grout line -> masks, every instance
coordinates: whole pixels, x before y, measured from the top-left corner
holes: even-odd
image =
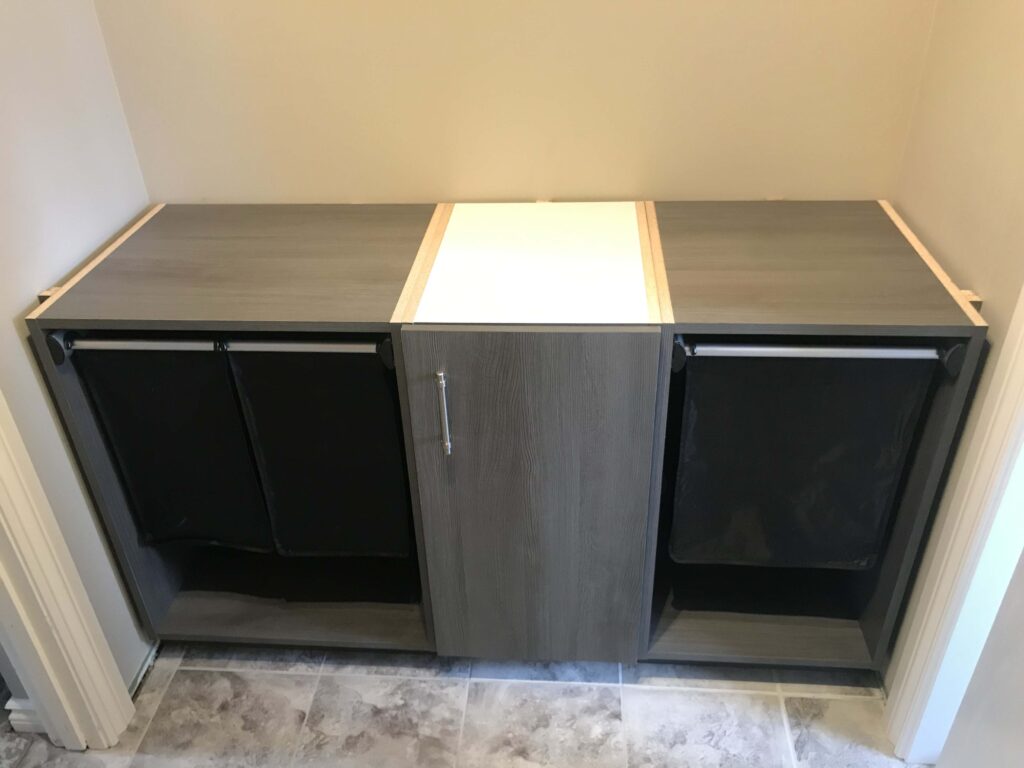
[[[476,677],[471,677],[472,680],[480,682],[497,683],[530,683],[547,684],[570,685],[612,687],[619,687],[621,682],[601,682],[581,680],[558,680],[544,679],[510,678]]]
[[[456,747],[454,764],[454,768],[457,768],[461,760],[463,736],[468,707],[469,690],[472,679],[468,677],[465,680],[465,690],[459,732]]]
[[[246,672],[254,672],[278,675],[297,675],[311,677],[319,677],[320,671],[273,669],[246,666],[240,667],[218,666],[180,666],[179,669],[187,671],[214,672],[229,672],[233,673]]]
[[[186,671],[245,673],[256,673],[278,675],[294,675],[320,678],[325,676],[330,677],[342,677],[411,680],[446,680],[453,681],[470,679],[469,675],[426,675],[404,674],[391,674],[367,672],[361,672],[353,670],[325,670],[322,665],[318,672],[299,670],[266,669],[255,667],[223,667],[203,666],[201,667],[180,667]]]
[[[795,750],[795,746],[792,735],[792,731],[789,720],[785,704],[785,697],[780,693],[778,696],[779,705],[781,710],[782,719],[784,730],[784,735],[791,764],[793,768],[799,768]]]
[[[319,677],[319,671],[312,672],[301,670],[267,670],[256,667],[179,667],[178,669],[188,672],[260,672],[269,675],[301,675],[304,677]]]
[[[365,672],[350,670],[322,670],[318,672],[264,669],[251,667],[197,667],[181,666],[180,669],[187,671],[198,671],[240,673],[260,673],[276,675],[291,675],[413,680],[469,680],[488,683],[526,683],[607,687],[628,687],[658,690],[677,690],[708,693],[733,693],[771,695],[779,695],[790,698],[802,698],[828,700],[876,700],[884,702],[884,698],[877,692],[856,693],[839,693],[791,690],[784,689],[781,683],[774,683],[774,688],[738,687],[711,685],[632,683],[625,682],[620,668],[618,682],[578,680],[565,680],[487,677],[474,677],[471,672],[465,676],[457,675],[448,676],[436,675],[392,674]]]
[[[617,688],[617,693],[619,700],[619,713],[620,733],[622,738],[624,757],[623,765],[627,767],[631,765],[631,741],[629,737],[629,730],[626,722],[624,700],[624,688],[622,682],[622,665],[620,662],[619,667],[619,684]]]
[[[779,694],[775,689],[765,688],[721,687],[711,685],[703,686],[679,684],[675,685],[663,685],[647,684],[625,683],[623,687],[638,688],[650,690],[673,690],[689,692],[720,694],[720,693],[770,696]]]
[[[377,673],[370,673],[345,670],[347,671],[325,671],[322,676],[333,677],[341,677],[383,679],[414,680],[454,681],[470,679],[469,676],[452,675],[448,676],[442,675],[387,674]]]
[[[682,682],[674,684],[636,683],[625,682],[621,665],[618,669],[618,680],[613,682],[570,679],[536,679],[517,677],[477,677],[472,674],[472,664],[467,675],[437,675],[391,674],[375,672],[364,672],[349,669],[329,670],[323,661],[318,671],[269,669],[254,667],[203,666],[197,667],[180,664],[178,668],[187,671],[238,672],[254,672],[279,675],[293,675],[420,680],[469,680],[491,683],[531,683],[546,684],[632,687],[659,690],[663,689],[718,693],[775,694],[787,697],[832,700],[854,699],[859,700],[885,700],[879,691],[868,691],[861,693],[823,692],[785,688],[783,683],[774,681],[771,688],[718,685],[712,684],[698,685]]]
[[[159,711],[165,696],[174,678],[181,669],[182,656],[178,661],[177,666],[172,669],[167,681],[162,687],[157,698],[151,714],[148,719],[145,726],[139,736],[138,742],[134,746],[129,756],[129,762],[134,762],[134,758],[143,744],[148,733]],[[154,661],[154,666],[159,660],[159,650],[158,654]],[[139,689],[141,692],[141,687],[145,682],[144,678]],[[117,749],[115,744],[111,749]],[[152,673],[152,667],[149,672]]]
[[[295,737],[295,741],[286,765],[289,768],[294,765],[297,754],[301,746],[305,728],[317,694],[319,690],[322,678],[323,659],[321,659],[320,671],[317,675],[309,702]]]

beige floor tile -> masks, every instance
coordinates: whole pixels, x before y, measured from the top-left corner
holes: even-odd
[[[837,699],[788,698],[785,702],[792,740],[798,768],[902,768],[903,762],[893,755],[892,746],[885,735],[883,719],[883,704],[880,700],[851,698]]]
[[[664,688],[623,687],[622,706],[630,768],[789,768],[790,761],[782,713],[777,695],[731,692],[711,692]]]
[[[459,768],[531,768],[539,766],[556,766],[568,768],[625,768],[626,756],[618,687],[540,682],[479,682],[471,681],[459,758]]]

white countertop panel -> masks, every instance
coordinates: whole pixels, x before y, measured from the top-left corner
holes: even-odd
[[[643,324],[649,321],[637,212],[634,202],[603,202],[595,203],[481,203],[455,204],[414,319],[416,323],[589,324]]]

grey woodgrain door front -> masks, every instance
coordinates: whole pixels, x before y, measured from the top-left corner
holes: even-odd
[[[546,329],[404,326],[402,336],[437,649],[440,654],[496,658],[630,660],[636,657],[646,530],[649,506],[660,333],[656,328]],[[450,431],[450,454],[443,445],[444,399]],[[437,375],[444,374],[443,393]]]

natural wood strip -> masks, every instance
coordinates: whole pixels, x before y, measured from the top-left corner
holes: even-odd
[[[963,288],[962,293],[965,299],[980,313],[983,306],[983,300],[976,292]]]
[[[647,226],[649,237],[654,275],[658,293],[660,309],[660,321],[664,324],[674,324],[674,312],[669,287],[655,205],[653,201],[645,201]]]
[[[453,203],[438,203],[428,226],[391,319],[393,323],[412,323],[427,282],[453,209]]]
[[[159,203],[152,206],[114,240],[89,261],[86,265],[61,286],[52,292],[46,300],[27,316],[26,320],[34,320],[83,278],[126,241],[164,207],[165,203]]]
[[[879,204],[917,253],[922,260],[942,284],[975,326],[987,327],[987,323],[980,314],[965,296],[963,291],[958,287],[928,250],[896,211],[888,200],[878,200]]]
[[[653,260],[647,212],[645,202],[637,201],[636,206],[637,219],[641,252],[641,258],[644,277],[648,311],[648,319],[653,323],[661,323],[661,309],[659,305],[659,297]]]

